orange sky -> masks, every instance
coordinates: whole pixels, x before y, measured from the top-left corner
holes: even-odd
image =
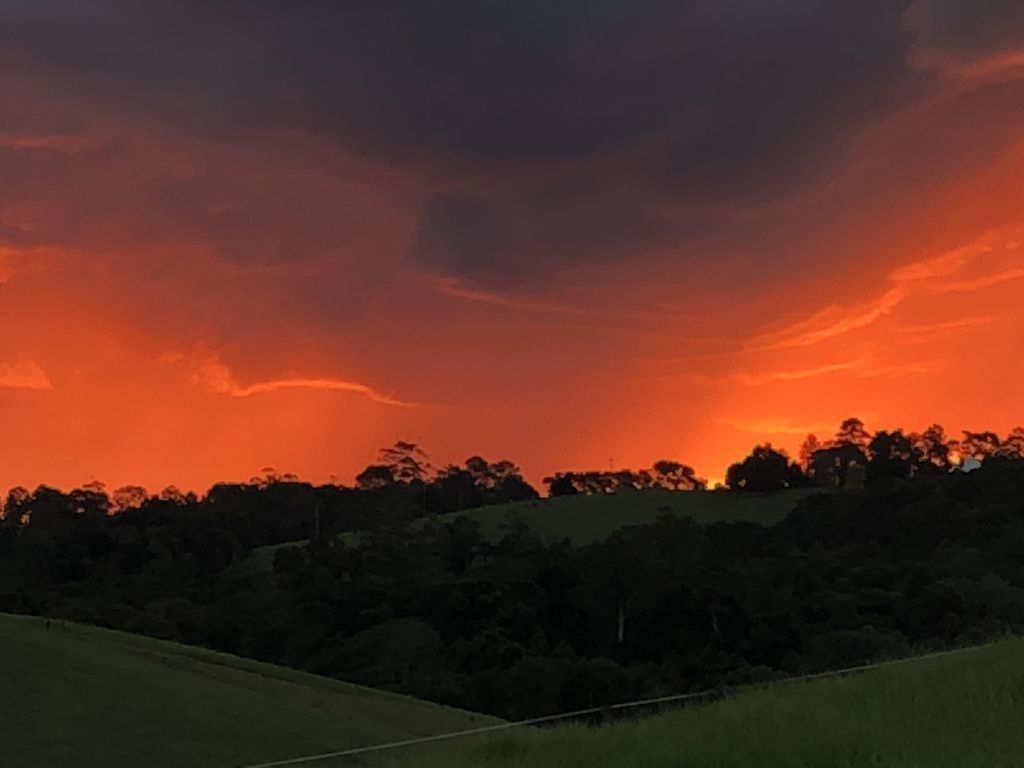
[[[50,68],[28,53],[0,58],[14,73],[1,86],[0,138],[0,488],[45,483],[66,487],[93,481],[204,489],[217,480],[245,480],[267,465],[312,480],[349,482],[382,446],[401,438],[421,442],[439,465],[475,454],[518,461],[533,482],[555,470],[647,466],[660,457],[684,460],[714,480],[760,440],[794,449],[809,431],[828,436],[842,418],[858,414],[871,427],[994,429],[1004,433],[1024,421],[1024,129],[1024,37],[956,56],[921,30],[902,64],[918,90],[836,127],[807,179],[756,196],[669,194],[653,183],[631,147],[513,164],[452,159],[436,141],[413,160],[394,150],[366,150],[354,133],[339,140],[301,124],[268,123],[252,130],[198,128],[189,110],[208,116],[206,101],[163,114],[131,96],[100,98],[81,63]],[[415,256],[431,201],[454,188],[508,202],[514,235],[494,259],[532,265],[529,276]],[[557,197],[581,166],[609,192]],[[605,226],[602,212],[634,210],[618,232]],[[644,237],[645,217],[657,213],[666,234]]]

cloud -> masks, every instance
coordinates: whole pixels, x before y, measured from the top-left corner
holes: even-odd
[[[21,125],[17,136],[60,136],[61,109],[79,108],[114,116],[126,126],[160,126],[163,136],[178,131],[223,145],[242,146],[270,135],[323,143],[406,175],[414,190],[405,192],[418,205],[418,235],[409,239],[407,257],[444,274],[486,285],[533,281],[575,265],[637,259],[676,248],[679,260],[693,265],[719,258],[692,245],[736,237],[734,221],[701,213],[772,202],[832,183],[851,150],[850,136],[900,105],[919,85],[905,63],[911,37],[903,25],[900,4],[882,0],[847,3],[635,0],[629,3],[458,0],[400,4],[252,1],[217,3],[130,4],[101,0],[82,7],[44,0],[0,9],[0,51],[12,81],[33,83],[32,94],[50,101],[46,126]],[[210,213],[198,182],[168,183],[160,208],[172,211],[179,229],[200,229],[240,259],[276,258],[290,263],[325,256],[324,233],[340,239],[348,227],[331,225],[341,211],[331,206],[306,211],[314,226],[295,227],[294,242],[268,242],[266,224],[281,216],[274,200],[258,201],[230,216]]]
[[[21,359],[13,363],[0,363],[0,388],[32,390],[39,391],[52,390],[53,387],[46,373],[38,363],[28,359]]]
[[[861,369],[864,364],[863,359],[827,365],[795,370],[777,371],[759,374],[737,374],[735,378],[745,384],[753,386],[759,386],[767,383],[778,382],[788,382],[801,380],[839,372],[847,372]]]
[[[774,348],[810,346],[848,333],[868,327],[889,314],[906,299],[909,290],[899,285],[892,288],[876,300],[846,308],[836,305],[828,307],[779,331],[772,332],[756,338],[750,346],[758,348]]]
[[[720,421],[722,424],[745,432],[763,435],[806,435],[832,431],[835,426],[822,422],[797,422],[792,419],[784,417],[775,418],[748,420],[728,419]]]
[[[1024,269],[1010,269],[1001,272],[970,279],[953,282],[937,286],[933,290],[937,293],[955,293],[981,290],[1008,282],[1024,279]]]
[[[638,0],[628,3],[451,0],[444,3],[334,3],[321,0],[149,4],[101,0],[84,5],[40,0],[0,8],[0,47],[6,80],[0,87],[0,123],[6,126],[0,169],[12,196],[59,199],[33,236],[44,242],[76,242],[135,255],[157,248],[203,247],[230,264],[304,266],[344,263],[344,269],[328,269],[310,292],[358,284],[345,308],[376,280],[371,265],[402,260],[491,294],[554,282],[578,269],[622,263],[664,264],[698,278],[724,262],[737,264],[736,279],[757,281],[844,256],[809,254],[784,234],[788,222],[803,227],[816,210],[775,217],[779,209],[842,188],[854,167],[875,161],[861,152],[864,136],[937,93],[939,79],[907,65],[914,40],[948,38],[941,6],[908,23],[902,1],[841,2],[720,0]],[[776,237],[771,255],[750,256],[747,244]],[[378,227],[369,226],[367,211],[396,210]],[[96,135],[103,152],[77,151]],[[1009,17],[1014,10],[994,3],[987,13]],[[361,281],[347,279],[362,259]]]
[[[917,67],[943,69],[958,77],[985,77],[999,70],[1024,64],[1024,6],[1017,0],[917,0],[907,9],[904,22],[915,37],[912,60]]]
[[[414,403],[401,400],[362,383],[339,378],[321,377],[289,376],[242,385],[238,383],[231,368],[216,356],[210,356],[196,364],[189,378],[193,385],[204,387],[211,391],[237,398],[244,398],[291,389],[299,389],[357,394],[381,405],[406,408],[415,407]],[[159,360],[165,363],[175,363],[182,359],[174,353],[164,353]]]
[[[44,267],[48,260],[56,258],[60,255],[56,249],[44,248],[34,248],[8,247],[3,244],[3,230],[0,226],[0,285],[9,281],[14,275],[38,270]],[[19,238],[15,237],[11,239],[17,240]]]
[[[889,276],[891,287],[875,300],[846,307],[836,304],[824,308],[782,329],[764,334],[754,339],[749,348],[779,348],[811,346],[827,340],[869,327],[890,314],[914,293],[926,289],[934,293],[960,292],[979,289],[1024,277],[1024,270],[1015,269],[975,279],[942,283],[942,279],[958,275],[980,258],[996,251],[996,244],[1005,237],[1004,233],[992,230],[968,244],[939,255],[916,261],[892,270]],[[958,319],[953,327],[947,323],[941,328],[962,327],[966,322]],[[966,324],[978,324],[977,319],[969,319]]]
[[[985,315],[931,323],[899,327],[894,329],[897,333],[927,337],[946,331],[977,327],[991,324],[998,319],[996,315]]]
[[[996,232],[988,232],[973,242],[939,255],[910,263],[895,270],[890,274],[890,279],[899,283],[922,282],[953,275],[959,272],[974,260],[995,250],[1000,234]]]
[[[385,405],[403,407],[414,407],[414,403],[406,402],[384,394],[367,385],[355,382],[338,379],[324,378],[305,378],[297,377],[258,382],[244,387],[235,386],[225,392],[235,397],[248,397],[254,395],[268,393],[286,389],[306,389],[324,391],[348,392],[363,395],[374,402]]]
[[[0,148],[25,151],[30,150],[36,150],[49,151],[66,154],[76,154],[98,148],[95,140],[88,136],[69,134],[0,134]]]
[[[529,283],[533,289],[553,271],[581,265],[596,265],[624,258],[628,254],[650,253],[677,241],[682,231],[691,229],[665,217],[656,202],[639,195],[637,190],[602,189],[590,179],[573,179],[551,184],[529,185],[523,189],[482,193],[444,192],[428,200],[407,253],[412,261],[449,277],[490,287]]]
[[[527,298],[518,298],[501,293],[490,292],[466,286],[454,278],[439,278],[435,283],[437,290],[444,295],[464,301],[499,307],[522,312],[535,313],[543,313],[561,315],[584,315],[589,314],[588,310],[570,305]]]
[[[922,364],[911,364],[892,366],[875,365],[868,357],[859,359],[801,369],[775,371],[759,374],[737,374],[735,378],[745,384],[752,386],[758,386],[770,383],[798,381],[827,375],[835,373],[852,372],[863,378],[889,377],[925,373],[930,367]]]

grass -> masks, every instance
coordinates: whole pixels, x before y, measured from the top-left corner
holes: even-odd
[[[227,655],[113,631],[55,622],[48,630],[40,618],[0,615],[0,764],[5,768],[113,768],[146,766],[150,768],[220,768],[331,751],[484,725],[493,719]]]
[[[872,765],[890,768],[1005,768],[1024,765],[1024,641],[1013,640],[936,658],[918,659],[844,678],[780,684],[750,692],[703,707],[692,708],[638,722],[623,722],[603,727],[567,726],[544,730],[511,731],[466,748],[459,754],[441,756],[395,755],[391,765],[403,768],[619,768],[634,766],[649,768],[865,768]]]
[[[750,521],[771,525],[785,517],[803,497],[815,493],[821,489],[792,489],[769,495],[747,495],[718,491],[673,492],[655,489],[602,496],[570,496],[489,506],[445,516],[441,519],[454,519],[460,514],[480,522],[482,534],[491,539],[499,539],[504,525],[515,519],[522,520],[542,538],[548,541],[567,538],[579,546],[606,538],[615,531],[626,526],[653,523],[661,511],[666,510],[677,516],[688,516],[702,524],[724,521]]]
[[[484,537],[492,541],[499,540],[506,525],[520,519],[547,542],[568,539],[578,546],[604,539],[620,528],[652,523],[664,509],[677,516],[689,516],[701,524],[723,521],[748,521],[771,525],[785,517],[802,498],[823,491],[819,489],[791,489],[768,495],[731,493],[723,491],[672,492],[658,489],[602,496],[567,496],[488,506],[439,516],[438,521],[451,521],[462,516],[478,521]],[[258,571],[271,568],[277,549],[305,543],[291,542],[254,549],[243,568]],[[350,546],[359,545],[360,533],[344,533],[339,537]]]

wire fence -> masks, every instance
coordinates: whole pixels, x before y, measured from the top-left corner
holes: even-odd
[[[238,768],[278,768],[316,763],[341,758],[358,756],[501,732],[515,729],[574,721],[597,717],[604,719],[619,716],[625,712],[648,709],[659,712],[666,708],[691,703],[716,701],[745,691],[828,678],[837,678],[876,669],[906,664],[984,649],[1003,641],[995,641],[971,647],[940,651],[898,659],[864,664],[833,670],[761,682],[644,699],[517,721],[503,722],[481,727],[318,754],[245,765]]]

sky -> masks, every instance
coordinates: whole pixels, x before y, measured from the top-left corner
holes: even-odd
[[[795,450],[808,432],[828,437],[848,415],[884,427],[1011,430],[1024,414],[1024,5],[1017,0],[341,0],[179,2],[0,0],[0,487],[104,483],[204,489],[218,480],[246,480],[267,466],[317,482],[349,482],[383,447],[401,439],[420,442],[439,466],[475,454],[517,461],[533,482],[554,471],[648,466],[662,457],[685,461],[713,481],[760,441]]]

